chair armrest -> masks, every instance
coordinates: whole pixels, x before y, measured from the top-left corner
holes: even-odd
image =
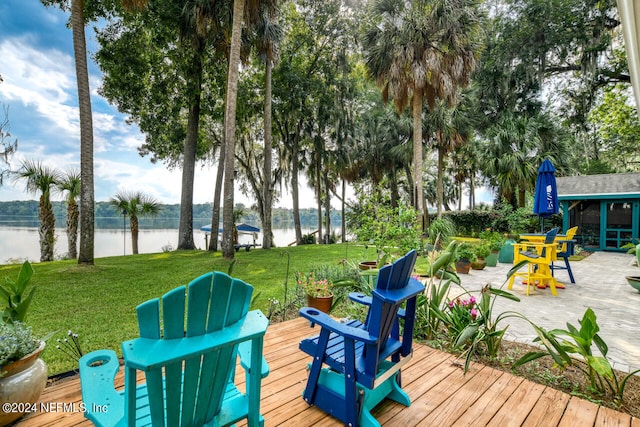
[[[199,357],[204,353],[240,343],[244,341],[248,341],[265,334],[269,321],[259,310],[249,311],[244,318],[233,324],[218,331],[197,336],[174,339],[157,339],[139,338],[121,343],[125,365],[139,370],[146,371],[170,363],[193,357]]]
[[[364,304],[362,305],[370,306],[372,301],[372,297],[370,296],[365,295],[359,292],[351,292],[349,295],[349,299],[357,303]]]
[[[241,365],[245,371],[249,371],[251,364],[252,346],[252,342],[246,341],[239,344],[238,351],[239,356]],[[260,372],[261,378],[265,378],[269,373],[270,369],[264,356],[262,356],[261,373]]]
[[[376,289],[373,292],[381,298],[385,302],[395,303],[406,300],[415,296],[421,293],[425,290],[425,285],[413,278],[410,278],[407,286],[401,289],[392,290]]]
[[[370,335],[369,333],[361,329],[351,327],[337,321],[325,313],[310,307],[304,307],[299,310],[300,315],[313,323],[317,323],[322,327],[344,337],[369,344],[377,343],[378,337]]]
[[[119,361],[116,354],[113,350],[98,350],[87,354],[80,358],[79,365],[82,399],[86,407],[85,416],[97,425],[100,425],[106,422],[113,425],[124,418],[124,401],[114,387],[114,379],[120,367]],[[108,410],[94,412],[93,408],[100,407],[107,408]]]

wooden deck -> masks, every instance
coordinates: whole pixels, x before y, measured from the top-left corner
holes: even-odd
[[[413,359],[403,371],[403,387],[412,399],[412,405],[408,408],[386,400],[376,408],[374,414],[383,426],[459,426],[463,425],[486,426],[615,426],[640,427],[640,419],[612,410],[500,371],[476,363],[464,377],[461,368],[451,355],[420,345],[416,345]],[[296,348],[300,340],[317,332],[303,318],[269,326],[265,341],[265,356],[272,372],[263,380],[261,408],[267,426],[340,426],[339,422],[313,407],[307,406],[301,396],[306,380],[306,367],[310,358]],[[58,411],[40,412],[29,415],[15,425],[22,427],[33,426],[91,426],[81,412],[68,412],[78,408],[81,401],[79,379],[73,378],[47,388],[41,397],[41,401]],[[122,375],[118,376],[116,383],[122,385]]]

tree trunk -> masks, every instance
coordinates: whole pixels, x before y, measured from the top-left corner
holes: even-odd
[[[437,218],[441,218],[442,213],[443,201],[443,184],[444,162],[444,148],[440,148],[441,146],[438,149],[437,172],[437,181],[436,194],[437,202],[436,200],[437,208]]]
[[[211,238],[209,244],[209,251],[217,251],[218,249],[219,230],[220,212],[220,199],[222,191],[222,186],[224,177],[225,155],[225,147],[223,142],[220,148],[219,161],[215,185],[212,213],[212,221]]]
[[[134,255],[139,253],[138,245],[139,227],[139,222],[137,216],[133,215],[130,215],[130,225],[132,245],[132,252]]]
[[[468,209],[475,209],[475,180],[473,172],[470,177],[469,186],[470,193],[469,194],[469,204],[470,208]]]
[[[315,189],[317,200],[317,218],[318,234],[317,232],[318,239],[318,243],[324,243],[323,235],[322,216],[322,196],[321,173],[321,156],[319,146],[316,145],[315,162]]]
[[[47,193],[43,193],[40,198],[39,209],[39,229],[40,251],[40,262],[53,261],[54,257],[54,244],[55,240],[54,236],[55,224],[55,218],[50,200]]]
[[[241,36],[244,8],[244,0],[233,0],[233,18],[229,65],[227,80],[225,115],[225,156],[224,183],[223,232],[222,249],[224,258],[233,259],[235,251],[233,240],[234,179],[235,141],[236,106],[237,100],[237,92],[240,56]]]
[[[293,210],[294,223],[296,242],[299,245],[302,241],[302,236],[300,220],[299,201],[298,173],[299,137],[300,128],[297,130],[292,146],[292,157],[291,180],[291,186]]]
[[[423,98],[422,89],[414,89],[412,101],[413,129],[413,171],[412,175],[414,180],[413,185],[413,195],[414,205],[418,211],[421,224],[421,230],[425,232],[424,209],[424,196],[422,178],[423,161],[422,138],[422,114]]]
[[[178,249],[195,249],[193,234],[193,192],[195,172],[196,155],[198,140],[202,74],[203,70],[202,59],[202,45],[196,51],[189,74],[188,79],[193,89],[193,93],[189,108],[189,113],[187,127],[187,132],[184,144],[181,196]]]
[[[75,199],[71,198],[68,202],[67,213],[66,225],[68,245],[68,252],[67,257],[70,259],[76,259],[78,255],[77,254],[77,238],[78,230],[79,212],[78,205]]]
[[[264,154],[263,189],[263,242],[262,247],[265,249],[270,249],[273,243],[272,224],[272,212],[273,190],[274,183],[272,175],[272,107],[271,109],[272,93],[271,77],[272,71],[272,62],[268,57],[265,66],[265,93],[264,116]]]
[[[71,9],[71,19],[78,93],[80,124],[80,164],[81,180],[80,203],[80,248],[78,260],[79,264],[94,265],[94,188],[93,165],[93,133],[90,91],[88,77],[86,50],[86,43],[84,29],[84,0],[72,0]]]
[[[341,201],[341,242],[344,243],[346,242],[346,229],[345,212],[345,208],[346,202],[345,204],[346,190],[346,182],[343,178],[342,182]]]
[[[323,242],[326,244],[332,243],[330,242],[331,236],[331,209],[330,200],[331,200],[329,188],[330,185],[329,180],[328,173],[326,170],[324,173],[325,199],[325,223],[326,237]]]

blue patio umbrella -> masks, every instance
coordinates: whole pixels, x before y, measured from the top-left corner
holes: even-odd
[[[544,232],[544,218],[548,217],[554,214],[558,213],[558,199],[555,172],[556,171],[552,163],[546,158],[542,163],[538,171],[535,191],[533,212],[542,219],[542,229]]]

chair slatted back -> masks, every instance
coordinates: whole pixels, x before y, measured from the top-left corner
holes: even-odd
[[[399,332],[398,311],[405,300],[390,301],[383,294],[387,291],[395,291],[403,289],[408,285],[417,257],[416,251],[412,251],[390,265],[385,266],[380,269],[376,287],[372,293],[372,302],[367,321],[367,330],[371,335],[379,337],[374,353],[371,355],[372,347],[366,347],[363,355],[366,359],[365,363],[367,372],[374,372],[380,360],[384,358],[385,348],[390,337],[399,340]],[[403,348],[406,340],[406,345],[410,350],[413,330],[413,321],[410,321],[411,327],[405,329],[403,336]],[[405,326],[409,323],[405,321]]]
[[[577,232],[579,226],[575,226],[567,230],[566,235],[562,242],[557,249],[558,255],[562,254],[566,254],[568,247],[568,242],[572,240],[575,236]]]
[[[168,340],[199,336],[220,330],[236,322],[248,313],[253,287],[220,272],[206,274],[191,281],[187,287],[183,286],[170,291],[162,297],[162,313],[159,299],[153,299],[137,307],[140,336],[144,338]],[[203,355],[151,368],[145,373],[147,384],[152,426],[195,426],[202,425],[220,411],[228,381],[235,372],[237,345],[209,352]],[[131,422],[135,414],[128,414]],[[185,314],[185,299],[187,303],[187,311]]]

